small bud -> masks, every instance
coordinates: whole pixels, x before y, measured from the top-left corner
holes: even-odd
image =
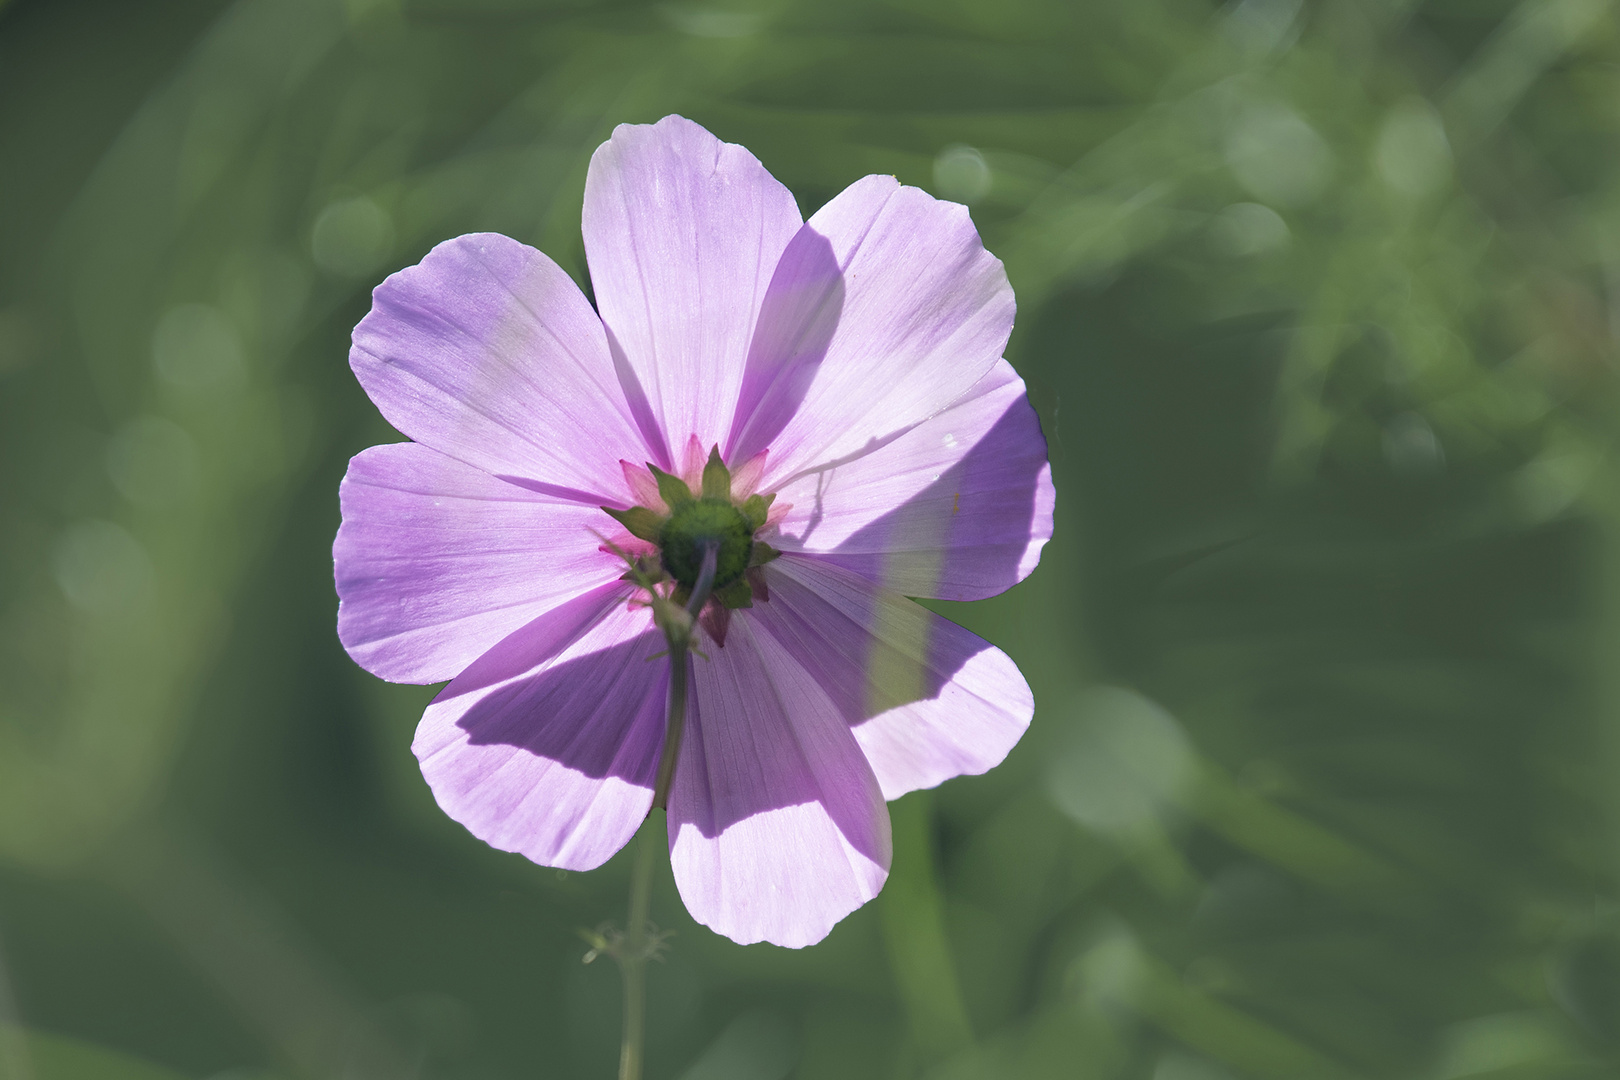
[[[672,647],[684,647],[690,643],[693,624],[692,617],[683,606],[672,600],[654,596],[652,603],[654,622]]]
[[[666,580],[667,576],[656,555],[642,555],[631,558],[625,555],[630,568],[621,576],[619,580],[629,581],[649,590],[654,586]]]

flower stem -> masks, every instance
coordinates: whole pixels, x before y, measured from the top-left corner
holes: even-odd
[[[618,1080],[641,1080],[645,1029],[645,967],[657,945],[649,924],[650,892],[658,845],[646,836],[639,836],[631,877],[628,923],[618,958],[624,985],[624,1021]],[[687,634],[667,633],[668,655],[671,663],[666,728],[657,772],[652,807],[666,809],[685,723],[688,688],[690,634],[711,593],[717,566],[719,543],[709,543],[704,550],[700,573],[686,608],[690,624]]]
[[[632,871],[628,928],[619,960],[624,986],[624,1019],[618,1080],[641,1080],[645,1026],[645,970],[648,948],[648,914],[650,902],[650,887],[654,866],[656,846],[649,837],[638,837],[638,847]]]

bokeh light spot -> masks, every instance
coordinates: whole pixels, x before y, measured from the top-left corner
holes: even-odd
[[[1282,217],[1269,207],[1257,203],[1243,202],[1226,207],[1210,222],[1210,236],[1217,249],[1228,256],[1242,257],[1278,251],[1286,248],[1290,240],[1290,230]]]
[[[1270,103],[1248,107],[1228,136],[1224,149],[1225,160],[1239,184],[1260,200],[1286,206],[1298,206],[1312,201],[1323,192],[1333,174],[1333,154],[1324,139],[1296,112],[1285,105]]]
[[[130,420],[114,434],[107,447],[107,469],[114,486],[123,496],[136,504],[154,506],[172,506],[183,502],[195,491],[198,475],[198,456],[195,442],[187,432],[172,421],[157,416],[145,415]]]
[[[56,581],[70,604],[79,609],[94,614],[110,614],[133,608],[152,585],[152,567],[144,547],[121,526],[105,520],[88,520],[73,526],[59,540],[52,555],[52,567]]]
[[[152,347],[153,362],[159,376],[169,383],[186,390],[210,390],[226,388],[241,381],[245,374],[246,364],[243,345],[237,329],[226,315],[210,304],[188,303],[172,307],[160,320],[153,334]]]
[[[1073,725],[1054,754],[1047,771],[1048,792],[1061,810],[1084,826],[1102,833],[1127,833],[1158,820],[1195,777],[1195,755],[1179,725],[1167,711],[1139,693],[1122,687],[1102,686],[1085,691],[1072,707]]]
[[[388,259],[394,248],[394,225],[389,213],[370,198],[361,196],[332,202],[316,217],[311,236],[311,251],[315,262],[322,269],[339,277],[360,277],[377,269]]]
[[[941,198],[970,205],[986,196],[991,189],[993,180],[991,169],[980,151],[970,146],[957,144],[945,147],[936,158],[933,167],[935,189]]]
[[[1437,191],[1450,180],[1452,168],[1451,149],[1441,120],[1432,108],[1419,99],[1412,99],[1396,107],[1386,119],[1378,134],[1375,150],[1375,163],[1380,176],[1391,189],[1404,196],[1418,198]]]

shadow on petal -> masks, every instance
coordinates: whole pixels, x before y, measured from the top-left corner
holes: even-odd
[[[594,780],[614,776],[650,790],[661,745],[668,673],[667,661],[651,658],[665,647],[645,611],[625,609],[626,586],[617,583],[579,598],[513,633],[472,665],[435,700],[436,707],[462,697],[473,698],[455,723],[471,746],[505,744],[556,762]]]
[[[777,267],[763,302],[750,347],[726,453],[727,460],[737,464],[766,449],[797,413],[824,360],[842,314],[845,291],[844,278],[830,242],[806,224],[790,242]]]
[[[970,450],[915,496],[857,530],[829,552],[816,553],[819,557],[856,572],[869,581],[907,595],[949,600],[971,600],[997,594],[1017,583],[1033,569],[1052,530],[1054,491],[1039,419],[1021,392]]]
[[[961,599],[1001,591],[1028,573],[1050,531],[1053,494],[1039,423],[1020,387],[972,447],[917,495],[862,527],[830,553],[790,552],[764,568],[770,599],[738,613],[751,632],[695,662],[688,737],[676,783],[681,790],[705,777],[702,794],[689,790],[676,817],[710,839],[751,818],[799,806],[834,829],[861,885],[850,884],[850,897],[867,892],[866,871],[887,865],[881,796],[990,767],[1004,756],[1029,722],[1028,688],[1010,660],[986,642],[903,597],[907,593]],[[469,696],[455,722],[470,747],[507,745],[592,779],[615,778],[650,789],[661,740],[668,662],[650,659],[664,648],[645,611],[625,607],[628,593],[609,587],[564,606],[499,643],[449,687],[443,697]],[[886,718],[863,737],[883,775],[874,775],[853,732],[880,717]],[[793,817],[793,830],[823,828]],[[829,866],[848,862],[828,846]]]

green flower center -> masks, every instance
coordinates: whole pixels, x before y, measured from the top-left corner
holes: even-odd
[[[781,554],[768,544],[754,541],[754,533],[766,524],[775,495],[751,494],[737,502],[732,496],[730,472],[715,445],[703,469],[698,493],[684,480],[649,463],[648,470],[656,481],[662,511],[639,505],[624,509],[603,506],[603,511],[624,526],[633,537],[657,545],[660,565],[653,567],[647,559],[627,559],[632,568],[624,577],[650,589],[661,580],[672,579],[676,586],[670,598],[684,606],[697,587],[706,553],[713,548],[716,558],[715,576],[711,584],[713,601],[728,611],[753,606],[754,586],[746,576],[750,569],[763,565]],[[760,579],[761,599],[766,599]],[[723,629],[718,638],[723,645]]]
[[[717,562],[713,588],[717,592],[742,578],[749,565],[752,552],[754,527],[729,498],[704,497],[686,503],[673,511],[662,527],[657,540],[662,568],[678,583],[688,589],[694,588],[701,571],[705,550],[711,544],[717,545]]]

